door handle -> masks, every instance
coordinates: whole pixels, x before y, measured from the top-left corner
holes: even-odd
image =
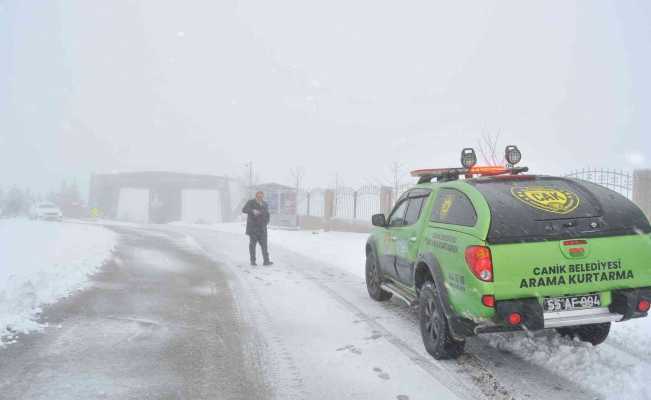
[[[417,237],[410,237],[409,240],[411,242],[415,242],[417,241]]]
[[[391,240],[396,241],[398,238],[396,236],[392,236],[391,239]]]

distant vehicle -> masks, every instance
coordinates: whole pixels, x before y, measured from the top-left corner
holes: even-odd
[[[411,172],[420,182],[400,197],[387,219],[381,213],[373,216],[374,229],[366,245],[366,283],[370,297],[378,301],[386,301],[394,295],[410,304],[418,305],[421,332],[426,350],[436,359],[455,358],[462,354],[466,337],[483,333],[556,328],[560,334],[598,345],[607,338],[611,323],[647,316],[651,305],[651,274],[648,269],[651,258],[651,226],[641,210],[627,198],[604,187],[583,180],[524,174],[529,169],[515,166],[521,157],[515,146],[508,146],[506,157],[509,166],[475,167],[476,157],[473,149],[464,149],[461,168],[428,169]]]
[[[43,220],[52,220],[61,221],[63,216],[62,211],[54,204],[50,202],[41,202],[35,204],[30,211],[30,216],[32,219]]]

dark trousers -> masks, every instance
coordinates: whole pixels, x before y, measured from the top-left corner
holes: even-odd
[[[250,258],[251,262],[256,262],[256,247],[259,242],[262,252],[264,263],[269,262],[269,258],[267,240],[267,232],[262,232],[260,233],[250,233],[249,235],[250,241],[249,246]]]

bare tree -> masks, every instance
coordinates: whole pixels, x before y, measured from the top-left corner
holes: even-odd
[[[498,145],[501,133],[499,129],[495,134],[484,132],[479,140],[479,151],[480,155],[485,163],[489,165],[500,165],[504,164],[504,160],[503,155],[499,154]]]

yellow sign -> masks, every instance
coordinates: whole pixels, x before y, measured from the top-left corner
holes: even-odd
[[[448,195],[444,200],[442,204],[441,203],[440,214],[439,213],[441,221],[442,220],[446,220],[448,216],[451,207],[454,201],[454,197],[452,195]]]
[[[547,187],[513,187],[511,190],[512,194],[520,200],[530,206],[548,212],[560,214],[567,214],[573,211],[579,206],[580,200],[576,194],[570,191]]]

